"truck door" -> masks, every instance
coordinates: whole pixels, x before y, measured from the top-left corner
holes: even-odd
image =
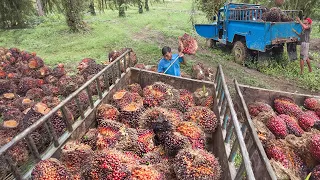
[[[223,9],[220,9],[218,15],[218,20],[217,24],[218,30],[218,38],[220,39],[224,39],[224,35],[225,23],[224,24],[225,20],[225,16],[224,11]]]

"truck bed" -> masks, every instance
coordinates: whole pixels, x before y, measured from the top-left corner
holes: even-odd
[[[251,165],[249,159],[247,150],[245,146],[240,127],[224,77],[221,66],[218,67],[215,82],[202,81],[185,78],[166,75],[134,68],[128,68],[125,73],[120,74],[120,60],[124,58],[131,51],[127,51],[119,57],[73,93],[64,100],[47,114],[15,137],[8,143],[0,148],[0,155],[4,155],[11,148],[20,141],[26,141],[26,143],[31,145],[29,151],[34,156],[22,167],[18,167],[7,158],[5,162],[11,166],[11,174],[7,175],[7,179],[29,179],[35,163],[48,158],[53,157],[59,158],[61,148],[68,140],[81,138],[87,132],[89,128],[96,125],[95,112],[96,108],[103,102],[108,103],[113,93],[127,85],[133,83],[137,83],[144,87],[158,81],[164,82],[176,88],[181,88],[186,89],[192,92],[199,88],[203,87],[204,85],[212,90],[214,98],[214,105],[213,110],[219,118],[220,122],[215,132],[209,135],[211,146],[209,150],[218,158],[223,171],[221,175],[222,179],[238,179],[243,177],[243,173],[247,175],[247,179],[254,179]],[[50,117],[60,109],[64,108],[65,104],[77,96],[82,90],[86,90],[89,96],[89,108],[85,110],[80,109],[81,117],[72,123],[66,119],[67,127],[67,131],[62,135],[58,137],[55,134],[53,128],[49,128],[49,133],[52,138],[52,142],[45,152],[39,154],[36,147],[32,139],[29,135],[39,127],[44,125],[49,126],[48,121]],[[99,78],[104,78],[105,82],[109,82],[111,77],[113,84],[104,91],[101,90]],[[92,84],[97,84],[98,95],[94,99],[88,87]],[[240,168],[235,168],[235,159],[237,152],[240,157]],[[130,67],[130,65],[123,64],[126,67]],[[117,74],[112,73],[117,71]]]

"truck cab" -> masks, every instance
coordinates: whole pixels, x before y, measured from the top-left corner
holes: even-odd
[[[216,42],[232,46],[233,48],[233,53],[235,57],[235,61],[243,64],[250,52],[265,52],[272,51],[281,52],[281,50],[286,43],[292,45],[292,44],[296,45],[299,40],[299,35],[302,31],[302,28],[300,24],[294,21],[296,16],[300,13],[300,11],[292,10],[281,11],[280,15],[287,18],[285,22],[282,19],[276,22],[267,21],[264,16],[268,13],[268,9],[262,6],[254,4],[230,3],[226,3],[224,7],[220,8],[217,14],[213,19],[217,20],[211,24],[195,24],[196,32],[201,36],[207,39],[207,45],[211,47],[215,46]]]

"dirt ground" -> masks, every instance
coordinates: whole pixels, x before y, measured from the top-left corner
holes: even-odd
[[[290,92],[298,93],[307,94],[319,95],[319,92],[311,92],[310,90],[299,87],[294,80],[289,80],[281,77],[277,77],[271,76],[261,73],[255,69],[251,69],[244,67],[229,60],[223,60],[223,57],[215,54],[199,42],[199,48],[197,53],[202,55],[200,56],[187,56],[187,60],[194,62],[201,62],[215,70],[219,63],[223,68],[225,76],[231,92],[234,90],[233,84],[233,80],[236,79],[239,83],[249,85],[259,86],[259,87]],[[170,46],[173,50],[173,52],[177,52],[177,39],[171,38],[167,38],[160,32],[151,30],[147,27],[142,31],[134,35],[132,40],[140,40],[144,41],[148,43],[152,43],[157,42],[159,49],[165,46]],[[312,50],[320,50],[320,39],[314,39],[311,44],[312,44]],[[251,79],[255,81],[250,84]],[[215,59],[213,60],[207,60],[209,59]],[[246,83],[247,80],[250,83]]]
[[[320,38],[315,38],[317,39],[311,39],[310,45],[310,49],[311,51],[315,51],[319,52],[320,50]]]

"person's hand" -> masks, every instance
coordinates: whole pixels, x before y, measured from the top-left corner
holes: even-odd
[[[300,22],[300,18],[298,17],[296,17],[296,21]]]
[[[179,53],[179,57],[184,57],[184,53],[180,52]]]

